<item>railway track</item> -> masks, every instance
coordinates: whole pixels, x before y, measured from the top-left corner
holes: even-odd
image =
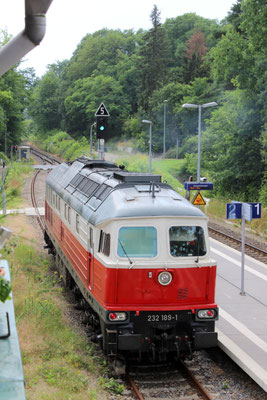
[[[37,218],[37,220],[41,230],[43,234],[45,230],[45,225],[44,218],[40,215],[39,210],[36,199],[35,193],[35,189],[36,181],[37,177],[40,172],[40,170],[39,170],[37,171],[36,171],[32,179],[31,184],[31,198],[32,204],[35,210]]]
[[[46,163],[54,165],[56,164],[60,164],[62,161],[60,158],[52,156],[48,153],[44,151],[42,151],[31,146],[31,153],[35,155],[36,156],[41,159],[44,164]]]
[[[36,197],[36,184],[37,178],[41,171],[37,170],[34,174],[31,183],[31,201],[36,213],[38,223],[43,234],[45,230],[45,226],[44,217],[41,216],[39,210]],[[44,152],[38,150],[31,147],[31,153],[35,155],[35,157],[39,157],[44,165],[48,163],[51,164],[58,164],[62,162],[60,160],[50,156],[50,155]]]
[[[140,365],[137,372],[130,372],[126,374],[125,379],[128,386],[136,399],[140,400],[155,400],[171,398],[187,400],[196,400],[200,399],[205,400],[216,400],[213,396],[203,385],[200,380],[205,380],[204,374],[199,379],[193,371],[183,361],[179,361],[176,366],[174,365],[165,365],[158,367],[144,366],[142,371],[140,371]],[[200,370],[198,367],[197,372],[199,377]],[[214,388],[213,392],[217,392]]]
[[[242,241],[241,240],[240,235],[235,232],[229,233],[229,229],[225,230],[223,227],[216,225],[218,224],[209,223],[209,233],[211,237],[241,252],[241,245]],[[252,243],[250,238],[246,238],[245,249],[245,253],[250,256],[264,263],[267,263],[267,250],[265,245],[261,243]]]

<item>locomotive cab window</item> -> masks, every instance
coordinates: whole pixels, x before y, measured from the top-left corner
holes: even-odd
[[[180,257],[203,256],[207,253],[205,241],[204,232],[202,227],[194,226],[174,226],[169,229],[170,251],[171,255],[175,257]]]
[[[119,229],[118,247],[117,252],[118,256],[126,258],[131,257],[137,257],[152,258],[157,256],[157,230],[153,227],[123,227]]]

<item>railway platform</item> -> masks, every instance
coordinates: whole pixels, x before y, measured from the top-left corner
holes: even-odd
[[[25,400],[24,379],[21,357],[15,319],[13,302],[12,298],[4,303],[0,303],[0,378],[0,400]],[[5,279],[10,280],[10,275],[8,263],[6,260],[0,260],[0,267],[5,270]]]
[[[6,210],[6,214],[25,214],[28,216],[37,216],[36,209],[32,207],[27,207],[29,208],[16,209],[12,209]],[[45,214],[45,208],[43,207],[38,207],[39,215],[44,216]],[[4,214],[3,213],[2,209],[1,211],[0,209],[0,215]]]
[[[217,268],[216,301],[219,307],[219,320],[216,324],[216,329],[218,333],[219,347],[233,359],[266,393],[267,400],[267,290],[267,265],[248,256],[245,256],[245,279],[244,288],[245,294],[241,295],[241,253],[211,238],[211,251],[213,258],[217,260]]]

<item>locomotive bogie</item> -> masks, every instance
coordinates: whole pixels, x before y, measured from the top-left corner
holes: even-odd
[[[214,331],[214,324],[219,315],[215,301],[216,262],[210,259],[207,220],[204,214],[185,200],[169,186],[160,182],[159,176],[121,172],[114,164],[93,162],[83,159],[70,165],[63,164],[50,173],[47,180],[45,212],[46,226],[46,241],[56,254],[56,261],[64,282],[69,285],[73,281],[79,288],[90,307],[94,321],[98,320],[99,330],[104,351],[108,356],[136,352],[140,354],[152,354],[154,358],[164,358],[169,352],[179,357],[188,354],[190,357],[195,349],[216,346],[217,335]]]

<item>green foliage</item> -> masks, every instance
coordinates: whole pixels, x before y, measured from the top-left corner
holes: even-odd
[[[18,163],[14,162],[8,165],[9,167],[7,176],[5,182],[4,189],[5,187],[6,196],[7,208],[16,208],[21,200],[20,195],[24,177],[32,170],[31,164],[27,162],[23,163]],[[2,201],[2,192],[0,195],[0,201]],[[4,161],[7,158],[3,157]],[[7,171],[7,169],[4,170]]]
[[[231,89],[233,88],[233,82],[236,80],[243,85],[247,86],[249,81],[251,86],[255,85],[255,81],[253,71],[255,61],[248,42],[241,33],[229,28],[218,44],[210,52],[208,58],[211,65],[212,76],[216,82],[223,82],[226,88]]]
[[[5,162],[6,166],[9,164],[9,160],[7,156],[2,152],[0,152],[0,159],[1,159]]]
[[[20,144],[23,131],[23,126],[22,122],[23,118],[23,112],[27,95],[25,79],[21,73],[17,73],[15,69],[12,69],[0,77],[0,151],[4,151],[6,145],[8,150],[13,144]]]
[[[52,70],[45,74],[39,85],[35,89],[32,95],[29,111],[31,115],[35,120],[39,127],[41,131],[47,131],[59,128],[60,126],[61,115],[59,105],[59,99],[60,81],[58,76]]]
[[[100,103],[100,98],[107,106],[111,116],[108,120],[110,136],[116,136],[121,131],[122,121],[129,112],[129,107],[120,85],[113,77],[107,77],[103,75],[98,75],[100,76],[80,79],[76,82],[73,88],[69,91],[69,95],[65,98],[66,120],[66,125],[69,131],[73,132],[74,136],[78,137],[86,133],[89,137],[89,130],[91,125],[95,119],[94,115]]]
[[[263,177],[263,165],[260,152],[260,121],[258,109],[253,98],[246,96],[246,92],[237,89],[233,92],[226,93],[223,100],[223,105],[215,110],[209,122],[209,126],[203,137],[204,141],[203,150],[205,166],[210,172],[216,183],[217,191],[222,194],[228,194],[235,195],[242,193],[243,199],[247,201],[257,200],[260,187],[260,183]]]
[[[67,367],[60,365],[53,364],[49,365],[45,364],[44,366],[39,368],[39,374],[49,385],[57,387],[63,389],[67,388],[69,392],[74,393],[79,392],[82,388],[86,388],[88,384],[88,379],[84,376],[78,371],[71,370]]]
[[[113,378],[101,378],[103,377],[99,378],[99,383],[102,388],[108,389],[108,390],[117,394],[121,394],[124,390],[124,385],[123,385],[119,383]]]
[[[1,276],[0,277],[0,300],[3,304],[5,301],[10,299],[10,295],[12,288],[11,283],[5,279]]]
[[[196,177],[197,173],[197,154],[191,154],[187,153],[185,156],[185,169],[186,173],[190,176]]]
[[[198,114],[196,109],[185,109],[180,106],[185,103],[202,104],[215,101],[219,104],[217,110],[210,108],[202,109],[202,150],[201,171],[213,178],[217,193],[231,194],[239,191],[244,198],[265,198],[264,172],[266,168],[267,78],[266,51],[266,9],[264,1],[238,0],[233,6],[227,18],[220,24],[216,21],[203,18],[192,13],[168,19],[162,24],[157,6],[153,7],[150,17],[152,26],[148,31],[124,31],[103,29],[92,34],[87,34],[81,41],[70,60],[51,65],[40,82],[36,81],[30,71],[25,75],[26,83],[30,86],[31,100],[29,111],[34,120],[33,124],[24,125],[30,132],[38,132],[38,136],[46,140],[47,147],[69,159],[81,154],[88,154],[88,149],[82,138],[89,138],[90,128],[95,119],[94,115],[100,103],[104,102],[110,113],[109,124],[110,139],[129,139],[134,142],[134,149],[148,152],[148,129],[141,121],[146,118],[153,122],[152,145],[153,154],[163,151],[163,127],[164,101],[169,100],[166,104],[166,149],[171,151],[174,157],[174,149],[179,138],[179,156],[185,156],[185,173],[196,176]],[[0,128],[2,143],[9,119],[6,111],[15,100],[13,90],[7,85],[0,85]],[[63,135],[52,146],[49,132],[54,129],[66,132],[78,141],[74,143]],[[144,170],[147,163],[145,159],[139,167]],[[79,143],[83,142],[81,152]],[[259,166],[256,171],[253,165]]]
[[[59,131],[53,131],[49,137],[45,140],[42,146],[45,150],[58,155],[62,157],[68,161],[71,161],[81,156],[89,156],[90,151],[90,147],[88,142],[85,137],[80,138],[79,140],[75,140],[70,137],[70,135],[65,132]]]
[[[167,82],[167,76],[165,72],[170,60],[170,45],[164,29],[163,28],[160,22],[160,12],[155,4],[150,16],[152,24],[152,28],[144,34],[142,43],[139,50],[139,57],[138,61],[140,78],[139,89],[139,104],[146,112],[150,112],[149,99],[153,92],[161,87],[165,83]]]
[[[266,206],[267,208],[267,172],[265,172],[264,178],[263,178],[260,190],[259,196],[259,200],[265,208]]]

